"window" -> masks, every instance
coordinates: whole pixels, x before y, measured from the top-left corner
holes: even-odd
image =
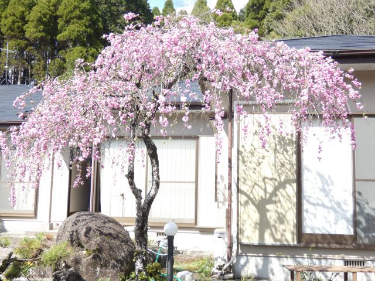
[[[5,161],[0,153],[1,166],[0,171],[0,217],[35,217],[36,206],[37,190],[32,188],[30,183],[25,182],[23,183],[15,183],[15,189],[17,201],[14,207],[11,206],[10,200],[10,186],[9,179],[7,176],[9,169],[5,166]]]
[[[153,204],[150,215],[150,221],[167,222],[173,219],[177,222],[195,224],[196,189],[196,185],[197,141],[196,139],[178,139],[168,140],[156,139],[154,142],[158,148],[158,152],[160,165],[160,187],[158,195]],[[147,193],[151,183],[151,167],[149,163],[147,177]]]
[[[197,138],[190,138],[180,139],[176,138],[171,140],[157,139],[153,140],[158,148],[158,154],[159,158],[161,183],[159,192],[152,206],[149,221],[156,223],[164,223],[173,219],[179,223],[196,224],[196,200],[197,174],[196,170],[197,164]],[[125,221],[131,222],[135,217],[135,201],[134,196],[128,186],[127,178],[124,176],[127,172],[126,155],[126,142],[119,140],[109,140],[101,147],[102,157],[102,169],[100,169],[101,210],[103,214],[118,218],[125,217]],[[143,143],[139,142],[136,150],[135,177],[136,186],[143,191],[143,195],[147,193],[150,187],[151,181],[150,165],[146,156],[146,150]]]

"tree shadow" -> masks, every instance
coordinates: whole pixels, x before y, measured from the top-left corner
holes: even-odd
[[[255,129],[250,136],[240,144],[239,159],[239,218],[240,224],[239,231],[240,241],[251,243],[270,244],[291,244],[296,243],[296,232],[297,228],[296,209],[297,196],[296,179],[296,138],[292,135],[275,133],[269,136],[268,142],[266,148],[261,148],[259,141],[259,131]],[[257,123],[255,128],[258,128],[262,125]],[[273,130],[278,130],[275,128],[270,128]]]
[[[373,186],[369,186],[374,183],[367,183],[363,182],[359,184],[357,182],[356,201],[356,210],[357,214],[356,218],[357,228],[357,242],[367,244],[375,244],[375,195],[373,192]]]

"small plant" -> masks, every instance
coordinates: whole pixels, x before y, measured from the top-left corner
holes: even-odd
[[[55,270],[57,265],[61,260],[66,259],[71,255],[72,251],[72,250],[67,241],[64,242],[60,243],[59,243],[53,246],[47,250],[42,253],[40,257],[41,261],[44,266],[51,266],[54,272]]]
[[[146,269],[148,276],[154,280],[160,280],[161,268],[161,267],[160,263],[156,262],[155,262],[147,265]]]
[[[35,238],[26,237],[21,240],[18,247],[14,249],[14,251],[17,257],[12,259],[12,263],[6,269],[4,273],[4,278],[11,280],[15,278],[22,277],[28,278],[31,268],[35,267],[36,263],[40,260],[40,256],[42,252],[46,250],[51,244],[52,237],[41,233],[37,234]]]
[[[8,267],[4,274],[4,276],[6,279],[7,281],[8,279],[10,280],[28,275],[28,272],[31,267],[33,267],[33,263],[31,262],[23,262],[15,261]]]
[[[211,273],[214,266],[214,259],[211,257],[204,257],[198,261],[198,269],[197,271],[200,275],[200,280],[210,280]]]
[[[39,233],[33,238],[26,237],[21,240],[19,246],[15,249],[15,253],[21,258],[26,259],[30,259],[38,257],[43,251],[45,249],[46,249],[51,242],[51,238],[43,233]]]
[[[0,247],[8,247],[11,243],[10,239],[7,237],[1,237],[0,235]]]

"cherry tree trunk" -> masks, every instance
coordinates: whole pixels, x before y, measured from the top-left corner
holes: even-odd
[[[149,135],[147,129],[142,133],[142,137],[147,149],[147,153],[150,160],[152,179],[152,184],[149,192],[145,196],[143,201],[142,190],[137,188],[134,179],[134,166],[135,152],[133,152],[133,157],[130,158],[127,177],[129,185],[136,199],[136,212],[135,235],[136,250],[135,255],[135,271],[137,280],[144,280],[147,275],[146,269],[147,261],[148,230],[148,219],[152,204],[158,192],[160,183],[158,154],[156,146]],[[135,145],[135,142],[130,145]]]

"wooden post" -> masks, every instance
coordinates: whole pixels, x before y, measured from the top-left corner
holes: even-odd
[[[348,281],[348,272],[344,272],[344,281]]]
[[[297,281],[301,281],[301,272],[297,271],[299,272],[296,272],[297,276]]]
[[[294,271],[292,271],[290,272],[291,276],[291,281],[292,281],[296,280],[294,278]]]
[[[352,281],[357,281],[357,272],[353,272],[352,275]]]

